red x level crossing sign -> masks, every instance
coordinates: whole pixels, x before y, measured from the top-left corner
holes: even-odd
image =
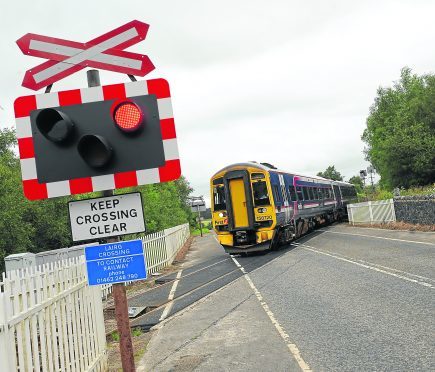
[[[29,70],[25,74],[22,85],[33,90],[38,90],[72,74],[86,67],[90,67],[139,76],[144,76],[153,70],[154,66],[148,56],[140,54],[129,52],[123,50],[145,39],[149,25],[138,20],[134,20],[126,24],[85,43],[78,42],[28,33],[16,42],[24,54],[48,59],[49,60]]]

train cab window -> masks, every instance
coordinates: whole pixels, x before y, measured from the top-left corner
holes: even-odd
[[[214,211],[226,210],[225,188],[224,185],[217,185],[213,187],[214,197]]]
[[[303,201],[304,199],[303,195],[302,188],[301,186],[297,186],[296,189],[298,201]]]
[[[252,180],[263,179],[265,178],[264,174],[260,173],[253,173],[252,172],[251,177]]]
[[[266,181],[257,181],[252,184],[253,190],[254,200],[254,204],[255,206],[259,206],[270,205],[270,200],[268,194]]]
[[[297,200],[296,198],[296,194],[295,187],[293,186],[289,186],[289,192],[291,201],[295,201]]]

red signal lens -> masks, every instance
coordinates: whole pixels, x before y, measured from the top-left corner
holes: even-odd
[[[125,101],[118,104],[115,108],[113,115],[113,119],[119,128],[124,131],[129,132],[135,131],[139,129],[142,125],[143,121],[143,113],[141,109],[133,102],[129,101]]]

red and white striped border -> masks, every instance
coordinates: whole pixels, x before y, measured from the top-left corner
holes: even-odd
[[[24,195],[30,200],[36,200],[120,188],[171,181],[179,178],[181,174],[179,155],[169,87],[167,81],[163,79],[154,79],[127,83],[57,92],[45,94],[25,96],[17,98],[14,103],[18,144],[22,174]],[[48,183],[38,183],[30,116],[32,110],[50,107],[65,106],[84,103],[131,97],[149,94],[155,94],[157,99],[166,164],[162,167],[91,177]]]

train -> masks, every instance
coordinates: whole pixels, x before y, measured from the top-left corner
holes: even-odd
[[[210,179],[212,224],[218,240],[227,253],[244,255],[253,252],[274,250],[298,238],[319,226],[343,219],[347,217],[347,204],[357,201],[355,185],[346,182],[336,181],[316,176],[308,176],[296,173],[282,171],[268,163],[247,162],[233,164],[225,167],[214,174]]]

